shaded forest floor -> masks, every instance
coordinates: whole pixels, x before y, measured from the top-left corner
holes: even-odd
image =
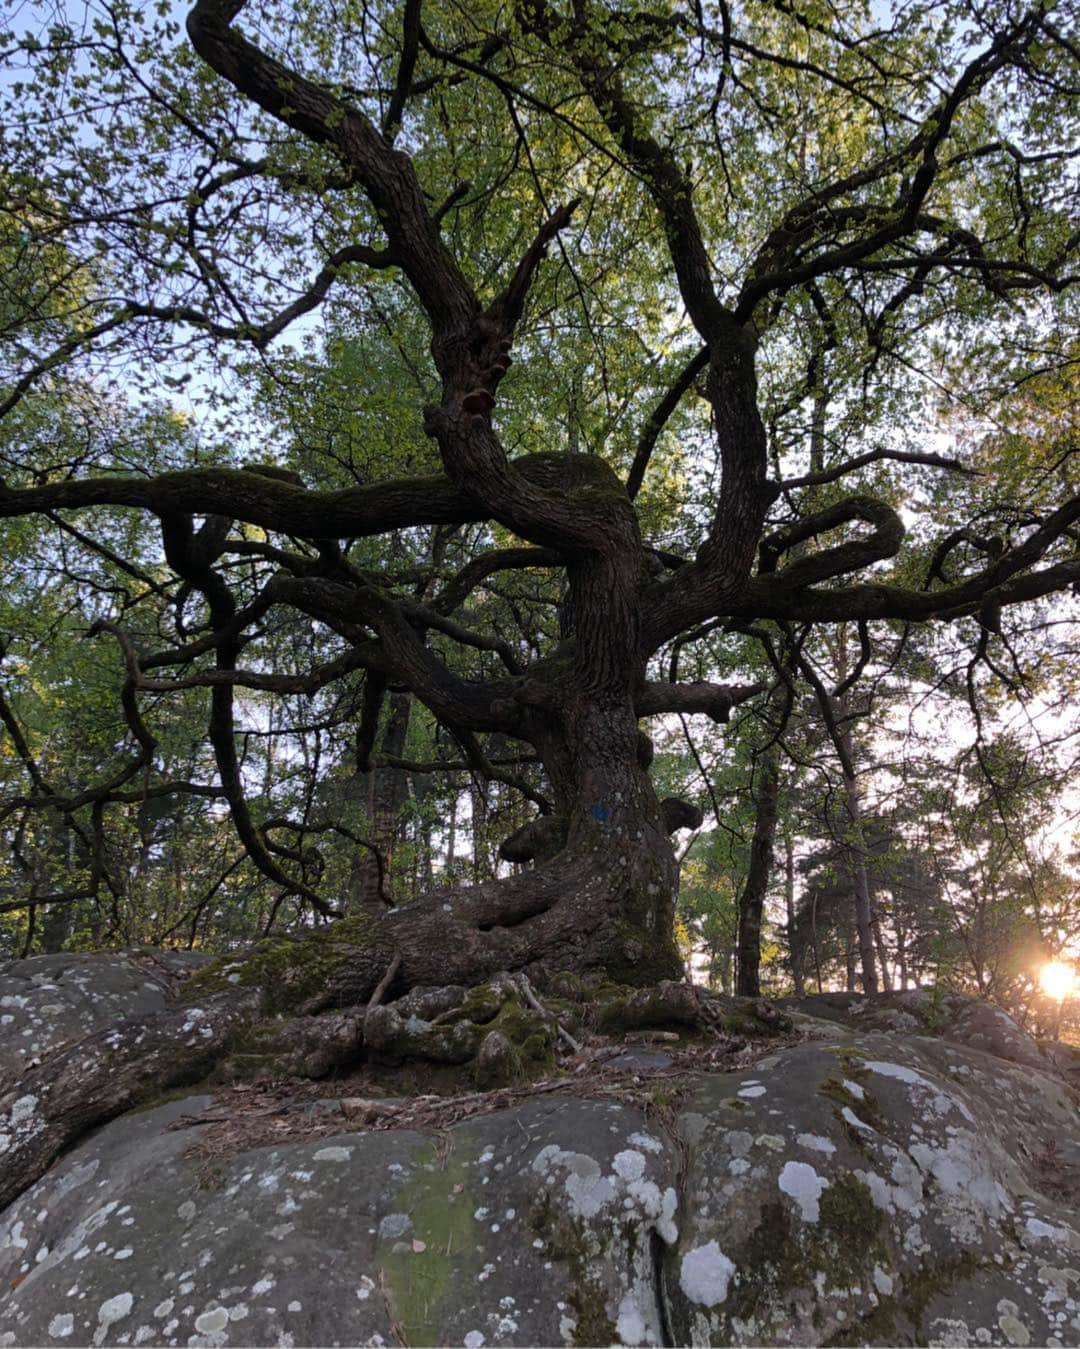
[[[799,1034],[747,1039],[716,1033],[643,1032],[622,1037],[590,1036],[577,1052],[563,1053],[551,1072],[534,1080],[479,1091],[460,1070],[430,1064],[366,1065],[335,1079],[315,1082],[292,1076],[270,1076],[222,1084],[213,1094],[211,1104],[200,1114],[180,1117],[173,1129],[207,1126],[192,1154],[200,1168],[212,1171],[220,1160],[249,1149],[353,1131],[403,1129],[437,1133],[465,1119],[487,1115],[531,1099],[556,1096],[605,1099],[636,1106],[661,1123],[677,1109],[690,1077],[705,1072],[741,1073],[768,1052],[777,1052],[799,1041]]]

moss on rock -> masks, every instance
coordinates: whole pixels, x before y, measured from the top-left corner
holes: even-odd
[[[458,1308],[462,1288],[472,1285],[478,1263],[474,1217],[475,1197],[470,1194],[468,1169],[463,1162],[442,1155],[437,1144],[431,1146],[431,1166],[417,1166],[413,1179],[400,1188],[394,1200],[401,1212],[410,1214],[412,1240],[395,1242],[382,1257],[384,1289],[393,1319],[402,1328],[405,1344],[446,1344],[445,1327],[450,1314]]]
[[[545,1245],[545,1254],[564,1265],[571,1286],[565,1300],[573,1310],[575,1323],[570,1342],[576,1346],[592,1346],[616,1344],[620,1342],[616,1326],[608,1311],[604,1290],[594,1271],[610,1258],[610,1242],[606,1243],[597,1231],[582,1220],[558,1211],[552,1204],[549,1195],[544,1192],[532,1211],[531,1225]]]
[[[754,1272],[751,1278],[740,1278],[730,1294],[730,1315],[777,1329],[789,1318],[788,1300],[804,1289],[812,1289],[819,1275],[824,1275],[827,1288],[841,1288],[866,1281],[874,1264],[887,1261],[881,1215],[874,1205],[868,1186],[853,1176],[843,1176],[833,1181],[821,1194],[818,1221],[805,1221],[793,1216],[789,1205],[778,1199],[762,1205],[758,1223],[736,1257],[737,1268]]]
[[[219,957],[194,974],[185,985],[183,997],[189,1004],[207,995],[233,986],[259,988],[266,1013],[298,1012],[311,1002],[326,999],[326,1005],[346,1005],[363,1000],[371,980],[369,971],[386,967],[393,951],[387,924],[380,918],[361,913],[344,918],[329,926],[298,936],[282,936],[264,939],[242,956]]]

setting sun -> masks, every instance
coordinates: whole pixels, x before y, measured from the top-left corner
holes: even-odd
[[[1052,998],[1062,1000],[1075,990],[1076,980],[1075,968],[1071,965],[1061,962],[1051,962],[1042,967],[1039,977],[1039,982],[1043,992]]]

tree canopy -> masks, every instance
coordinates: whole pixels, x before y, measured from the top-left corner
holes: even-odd
[[[300,923],[341,916],[363,894],[379,913],[369,981],[395,956],[406,983],[550,961],[647,980],[675,974],[673,833],[701,815],[679,796],[657,799],[648,729],[670,715],[727,723],[733,708],[762,701],[765,755],[808,687],[844,764],[849,825],[860,811],[847,696],[862,676],[918,654],[920,625],[954,625],[968,651],[967,690],[1014,661],[1040,604],[1080,583],[1076,361],[1078,50],[1064,6],[1051,3],[699,3],[347,4],[197,0],[181,33],[169,4],[60,6],[27,32],[3,34],[4,205],[0,217],[0,506],[6,574],[4,823],[24,885],[13,907],[68,905],[122,890],[163,861],[161,824],[194,809],[207,838],[226,807],[236,838],[170,858],[177,874],[207,865],[204,888],[156,931],[230,892],[238,905],[262,882],[272,923],[286,898]],[[392,828],[413,758],[473,777],[474,887],[455,876],[386,914]],[[67,727],[42,709],[60,681],[78,688]],[[375,891],[343,859],[375,858]],[[134,848],[120,865],[120,819]]]

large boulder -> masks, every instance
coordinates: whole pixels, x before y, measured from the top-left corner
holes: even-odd
[[[69,953],[40,956],[0,965],[0,1077],[40,1060],[64,1043],[133,1016],[143,1016],[159,1010],[171,999],[179,983],[208,957],[187,951],[136,949],[111,953]]]
[[[858,1015],[838,1007],[843,1023],[811,1016],[779,1049],[741,1052],[739,1072],[685,1068],[691,1059],[641,1051],[631,1075],[610,1066],[577,1089],[518,1088],[510,1108],[489,1110],[481,1093],[426,1104],[324,1100],[272,1110],[251,1090],[189,1096],[121,1117],[86,1138],[0,1216],[0,1346],[85,1345],[299,1346],[325,1344],[777,1344],[1074,1345],[1080,1342],[1080,1123],[1075,1092],[1053,1061],[1005,1026],[992,1054],[976,1042],[1002,1024],[993,1012],[967,1003],[927,1035],[892,1021],[883,1029]],[[0,1044],[8,1074],[24,1063],[21,1032]],[[119,1010],[156,995],[131,983]],[[395,1108],[416,1109],[414,1127],[392,1127]]]
[[[800,1017],[822,1020],[848,1028],[933,1036],[982,1049],[998,1057],[1046,1071],[1052,1069],[1054,1056],[1002,1009],[942,986],[881,993],[868,998],[856,993],[832,992],[781,1001],[783,1006]]]
[[[58,1165],[0,1218],[0,1287],[8,1290],[0,1315],[0,1345],[260,1345],[661,1343],[656,1249],[676,1236],[675,1150],[637,1109],[612,1102],[543,1098],[430,1135],[409,1131],[334,1134],[220,1157],[199,1148],[208,1126],[171,1127],[208,1110],[208,1097],[175,1102],[114,1122]]]
[[[779,1345],[843,1344],[1074,1345],[1080,1342],[1080,1124],[1075,1093],[1057,1077],[931,1038],[867,1034],[801,1044],[768,1058],[744,1075],[714,1075],[697,1081],[679,1117],[679,1128],[689,1150],[678,1243],[669,1256],[668,1315],[675,1343]]]

